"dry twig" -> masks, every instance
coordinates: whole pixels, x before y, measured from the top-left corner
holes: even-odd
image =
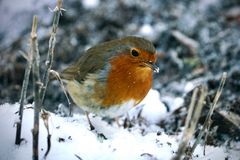
[[[65,88],[62,80],[58,72],[54,70],[50,70],[50,73],[56,77],[59,82],[62,89],[64,93],[66,98],[67,98],[68,104],[70,107],[71,105],[71,103]]]
[[[179,145],[177,153],[175,157],[173,157],[173,160],[180,160],[184,153],[186,149],[189,142],[193,135],[199,118],[202,110],[205,98],[207,94],[207,88],[204,86],[199,87],[201,88],[195,88],[191,99],[191,104],[190,102],[188,113],[185,124],[185,128],[183,134],[182,140]],[[196,97],[199,95],[199,98]]]
[[[34,16],[33,21],[31,36],[31,40],[30,47],[31,53],[33,56],[33,64],[32,69],[33,77],[34,95],[34,124],[32,132],[33,138],[33,152],[32,159],[34,160],[38,160],[39,152],[38,154],[38,149],[39,131],[39,114],[41,109],[40,92],[40,87],[41,83],[40,80],[39,63],[40,59],[39,54],[37,36],[37,23],[38,21],[37,16]]]
[[[51,135],[49,129],[49,122],[48,124],[49,120],[50,114],[43,109],[41,115],[42,120],[43,118],[44,125],[47,130],[48,135],[47,138],[47,149],[44,155],[44,159],[46,159],[49,152],[51,148]]]
[[[179,31],[175,30],[173,32],[172,30],[172,35],[184,45],[189,48],[191,53],[194,55],[196,55],[199,47],[199,43],[198,42],[194,40],[189,37],[188,37]]]
[[[199,134],[198,135],[198,136],[192,147],[190,148],[188,154],[183,158],[186,160],[190,159],[191,156],[197,146],[200,142],[200,141],[206,131],[206,136],[207,138],[208,132],[212,123],[211,117],[218,101],[223,89],[227,76],[227,74],[225,71],[222,76],[220,84],[214,99],[207,116],[202,128]],[[206,140],[206,138],[204,139]]]
[[[50,71],[52,67],[54,56],[54,50],[56,42],[56,34],[58,26],[61,13],[63,9],[62,8],[62,0],[58,0],[56,8],[52,11],[54,11],[53,23],[52,26],[52,30],[51,35],[49,41],[49,47],[47,57],[47,59],[45,63],[46,65],[46,69],[44,73],[43,82],[43,87],[41,88],[40,95],[41,99],[41,103],[43,103],[45,95],[49,80],[49,77]]]
[[[26,97],[27,90],[29,81],[30,71],[31,73],[32,61],[32,54],[29,52],[27,56],[26,55],[27,63],[26,70],[25,70],[23,83],[22,86],[21,94],[20,99],[20,105],[18,114],[19,118],[16,124],[16,134],[15,143],[16,145],[20,145],[21,141],[22,141],[21,134],[22,123],[23,113],[24,104]]]
[[[226,119],[233,124],[234,124],[234,126],[238,128],[240,131],[240,119],[239,115],[238,115],[235,113],[230,111],[216,110],[216,111]]]

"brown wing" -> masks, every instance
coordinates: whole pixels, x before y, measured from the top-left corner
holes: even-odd
[[[115,54],[117,45],[118,45],[117,40],[112,41],[106,42],[96,46],[89,49],[84,53],[81,56],[78,61],[64,70],[61,75],[62,78],[68,80],[72,80],[74,79],[80,82],[84,81],[84,80],[89,73],[94,73],[100,70],[104,69],[105,64],[108,63],[109,58],[113,55]]]
[[[91,52],[86,51],[88,52],[84,53],[83,54],[78,61],[64,70],[61,76],[63,79],[70,80],[74,79],[79,81],[79,82],[83,81],[88,73],[93,73],[97,71],[98,70],[103,69],[104,65],[104,61],[98,54]]]

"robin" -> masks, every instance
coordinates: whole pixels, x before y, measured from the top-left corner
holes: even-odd
[[[95,128],[92,125],[88,115],[89,112],[105,117],[116,118],[122,115],[142,101],[147,94],[151,87],[153,79],[153,72],[158,72],[159,68],[155,64],[157,57],[156,50],[151,42],[143,38],[132,36],[127,36],[127,37],[106,42],[97,45],[89,49],[81,55],[77,62],[65,69],[62,74],[62,78],[66,80],[67,86],[67,90],[75,103],[86,112],[87,117],[91,130]]]

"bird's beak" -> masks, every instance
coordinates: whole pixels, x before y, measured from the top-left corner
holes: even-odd
[[[153,72],[158,73],[159,71],[159,67],[157,65],[150,61],[146,62],[145,61],[146,66],[151,68],[153,71]]]

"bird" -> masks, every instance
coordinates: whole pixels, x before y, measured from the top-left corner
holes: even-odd
[[[91,130],[95,130],[89,118],[88,114],[91,113],[104,117],[115,118],[119,117],[127,113],[132,108],[139,104],[151,89],[153,80],[153,73],[160,71],[156,64],[157,54],[155,47],[150,41],[144,38],[135,36],[128,36],[121,38],[112,40],[98,44],[90,48],[81,54],[79,59],[74,63],[62,71],[61,78],[65,80],[66,84],[66,89],[75,104],[85,111]]]

